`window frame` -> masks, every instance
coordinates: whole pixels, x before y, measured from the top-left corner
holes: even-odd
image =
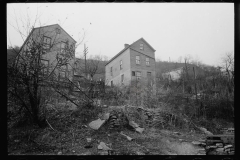
[[[150,61],[149,57],[146,57],[146,66],[150,66]]]
[[[143,43],[140,43],[140,50],[144,50],[144,46]]]
[[[136,78],[137,80],[141,80],[141,71],[136,71]],[[139,75],[138,76],[138,74],[139,74]]]
[[[67,42],[63,41],[61,41],[60,44],[60,53],[64,53],[65,51],[65,47],[66,49]],[[64,46],[64,48],[62,48],[62,44],[66,44]]]
[[[140,65],[140,57],[139,55],[136,55],[136,64],[139,65]],[[139,58],[137,58],[138,56]]]
[[[111,66],[110,69],[110,75],[113,76],[113,71]]]
[[[42,59],[40,60],[43,65],[45,65],[45,63],[43,63],[43,61],[48,63],[47,64],[46,68],[44,68],[43,73],[43,75],[48,75],[49,71],[49,61],[50,60]],[[45,69],[46,69],[46,70],[45,71]]]
[[[132,71],[132,76],[136,76],[135,71]]]
[[[111,87],[113,87],[113,79],[111,82]]]
[[[121,83],[123,86],[124,78],[124,74],[122,74],[121,77]]]
[[[47,50],[50,49],[52,38],[44,35],[43,38],[43,48]],[[49,40],[51,41],[47,42],[49,41],[45,42],[45,39]]]
[[[120,62],[120,70],[124,69],[123,68],[122,65],[123,63],[121,59]]]

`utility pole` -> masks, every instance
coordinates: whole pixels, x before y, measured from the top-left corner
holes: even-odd
[[[85,75],[87,78],[87,74],[86,61],[86,56],[88,52],[88,46],[87,49],[85,43],[84,45],[84,49],[83,53],[84,51],[85,61]]]

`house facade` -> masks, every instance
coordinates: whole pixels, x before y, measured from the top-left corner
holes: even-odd
[[[75,46],[76,42],[60,25],[57,24],[46,26],[44,26],[36,28],[33,28],[24,43],[20,49],[19,55],[16,60],[20,63],[25,60],[21,57],[25,57],[29,55],[33,55],[35,53],[40,53],[41,57],[41,61],[42,63],[45,67],[44,74],[49,74],[55,68],[56,64],[62,60],[67,59],[68,63],[61,65],[56,69],[54,71],[57,76],[63,79],[68,76],[69,80],[73,78],[73,70],[75,59]]]
[[[142,38],[140,38],[140,39],[131,44],[132,45],[126,44],[124,45],[124,49],[121,51],[111,59],[109,60],[105,66],[105,84],[111,86],[115,85],[119,86],[124,85],[128,85],[133,81],[150,82],[154,82],[155,80],[155,49]]]

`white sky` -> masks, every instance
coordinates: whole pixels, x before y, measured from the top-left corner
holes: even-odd
[[[78,43],[84,30],[86,31],[86,36],[84,41],[88,47],[89,55],[106,55],[109,59],[123,49],[125,43],[130,44],[142,37],[156,50],[155,55],[156,59],[166,60],[177,61],[180,56],[190,55],[194,58],[197,58],[206,64],[215,65],[221,64],[221,58],[225,53],[234,51],[234,3],[143,3],[139,4],[133,3],[113,3],[109,4],[105,3],[56,3],[52,4],[46,3],[32,3],[23,4],[7,4],[7,44],[20,46],[24,43],[20,36],[11,25],[16,26],[16,18],[20,27],[26,24],[27,15],[30,17],[32,25],[37,13],[41,16],[35,26],[40,27],[39,21],[43,25],[60,24]],[[83,48],[83,44],[76,49],[77,57],[82,55]]]

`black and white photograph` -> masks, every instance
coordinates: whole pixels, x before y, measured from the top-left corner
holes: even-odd
[[[235,155],[234,117],[234,3],[136,3],[6,3],[7,71],[7,147],[8,155],[75,155],[79,156],[100,155],[198,155]]]

